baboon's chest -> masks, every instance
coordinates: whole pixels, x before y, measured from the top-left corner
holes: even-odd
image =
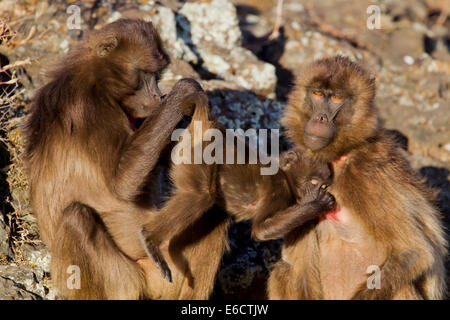
[[[366,272],[370,266],[375,265],[380,267],[384,260],[384,253],[371,236],[365,231],[363,227],[352,213],[344,207],[338,207],[338,209],[326,215],[319,224],[317,229],[319,236],[319,247],[320,253],[319,265],[323,294],[325,299],[350,299],[358,287],[366,283],[370,275]]]

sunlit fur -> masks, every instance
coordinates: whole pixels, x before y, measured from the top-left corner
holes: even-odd
[[[333,183],[328,189],[335,197],[339,209],[340,221],[323,220],[314,222],[286,236],[281,260],[275,267],[270,277],[268,288],[270,299],[440,299],[444,297],[446,290],[444,261],[447,253],[445,238],[440,213],[434,205],[433,193],[411,168],[396,142],[380,127],[374,103],[375,91],[374,81],[366,71],[348,59],[341,57],[335,57],[317,61],[305,69],[300,78],[286,108],[282,122],[288,128],[288,135],[296,147],[301,148],[307,156],[333,162],[334,172]],[[343,97],[350,97],[336,119],[337,137],[325,148],[315,151],[309,150],[303,142],[303,129],[310,117],[309,102],[306,92],[309,88],[318,86],[344,92]],[[381,290],[368,290],[366,269],[370,264],[381,267]]]
[[[160,72],[168,63],[157,34],[151,23],[139,20],[119,20],[91,34],[76,46],[55,71],[50,74],[49,81],[35,95],[25,127],[27,164],[31,186],[30,197],[40,230],[40,234],[52,254],[51,277],[60,294],[70,299],[96,299],[181,298],[182,288],[187,286],[184,276],[177,278],[176,286],[157,281],[160,277],[157,268],[143,268],[136,261],[146,256],[138,237],[138,229],[157,210],[154,203],[138,204],[137,199],[145,190],[144,186],[157,180],[149,173],[154,169],[163,150],[169,142],[171,133],[184,114],[192,114],[193,106],[185,103],[186,97],[195,94],[204,95],[198,83],[191,79],[182,79],[176,84],[165,100],[152,109],[145,110],[149,116],[135,133],[130,126],[127,109],[134,109],[133,105],[124,105],[124,99],[139,90],[138,79],[139,71]],[[72,289],[66,285],[71,274],[67,273],[68,267],[74,265],[80,268],[81,289]],[[153,195],[144,195],[151,200]]]
[[[199,291],[196,296],[201,293],[211,292],[216,274],[224,251],[227,245],[227,232],[231,217],[238,221],[247,220],[252,220],[254,225],[262,222],[270,215],[292,205],[294,201],[283,173],[279,171],[274,175],[260,175],[262,164],[194,164],[194,147],[196,143],[193,138],[191,152],[192,164],[184,164],[172,165],[170,172],[174,187],[173,193],[164,206],[144,228],[143,244],[150,256],[155,255],[155,263],[159,263],[161,256],[160,244],[169,240],[170,257],[175,263],[176,269],[169,264],[170,271],[164,268],[165,263],[161,263],[164,277],[167,273],[178,274],[184,269],[188,276],[198,270],[197,275],[189,280],[189,286],[193,292]],[[213,128],[223,130],[221,126],[213,120],[207,107],[203,108],[197,107],[191,120],[201,122],[202,132],[198,132],[202,137],[206,130]],[[237,159],[237,151],[236,140],[232,140],[233,147],[235,160]],[[231,146],[229,145],[222,150],[224,158],[229,151]],[[189,128],[192,137],[194,137],[194,126],[192,122]],[[207,226],[198,223],[206,218],[208,222]],[[250,146],[246,145],[246,155],[248,160]],[[188,251],[192,246],[192,255],[188,255],[183,251]],[[203,148],[211,143],[204,141]]]
[[[335,140],[315,155],[325,161],[330,161],[363,143],[370,137],[375,135],[378,131],[378,118],[374,107],[375,89],[375,78],[370,78],[368,73],[356,64],[345,58],[338,56],[334,58],[319,60],[305,68],[298,79],[294,90],[290,96],[281,121],[287,130],[287,135],[294,144],[300,146],[305,146],[303,139],[305,126],[312,113],[312,106],[308,93],[310,89],[315,89],[319,86],[328,89],[338,90],[347,100],[336,118],[337,136]]]

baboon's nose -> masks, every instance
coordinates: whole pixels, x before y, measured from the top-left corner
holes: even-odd
[[[315,117],[317,118],[315,120],[321,123],[328,123],[328,118],[326,114],[321,114]]]

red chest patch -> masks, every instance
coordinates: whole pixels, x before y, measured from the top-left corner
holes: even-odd
[[[339,213],[341,209],[340,206],[339,208],[336,202],[333,208],[333,209],[325,213],[323,213],[320,217],[320,221],[327,220],[332,221],[336,221],[334,222],[340,221],[339,217]],[[333,161],[332,162],[332,166],[334,171],[343,164],[345,163],[348,158],[348,156],[346,155],[342,155],[337,159]]]
[[[322,221],[326,219],[330,221],[339,221],[339,217],[338,216],[340,209],[335,202],[334,208],[331,210],[325,213],[320,216],[320,221]]]

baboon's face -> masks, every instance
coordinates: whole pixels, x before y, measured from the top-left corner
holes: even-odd
[[[159,73],[146,72],[141,70],[142,71],[138,71],[139,78],[138,82],[138,86],[134,93],[125,97],[122,102],[123,106],[132,117],[137,118],[143,118],[149,116],[152,111],[162,100],[162,95],[158,87]]]
[[[338,88],[332,88],[323,83],[319,82],[311,87],[307,92],[306,102],[310,109],[310,117],[304,128],[304,142],[307,147],[314,151],[326,147],[335,138],[336,132],[336,117],[344,106],[351,99],[345,95],[345,91]]]
[[[165,52],[158,34],[152,24],[144,21],[126,20],[121,19],[104,27],[101,31],[93,36],[95,43],[97,56],[96,60],[100,65],[99,69],[104,68],[104,79],[100,80],[108,90],[115,91],[115,99],[119,101],[123,109],[131,118],[143,118],[149,116],[155,107],[161,103],[162,95],[158,87],[158,81],[161,74],[169,63],[169,58]]]
[[[288,105],[285,110],[282,122],[287,129],[287,134],[296,145],[304,146],[324,160],[332,160],[337,156],[346,152],[362,141],[373,135],[377,128],[377,117],[373,107],[373,101],[375,93],[374,79],[358,65],[345,58],[339,57],[318,60],[307,67],[299,78],[295,89],[290,97]]]
[[[296,190],[297,194],[301,195],[305,194],[305,190],[312,186],[328,187],[332,182],[332,173],[328,164],[317,159],[310,158],[300,154],[298,150],[290,150],[283,153],[280,157],[280,167],[288,176],[292,177],[293,185],[292,185]]]

